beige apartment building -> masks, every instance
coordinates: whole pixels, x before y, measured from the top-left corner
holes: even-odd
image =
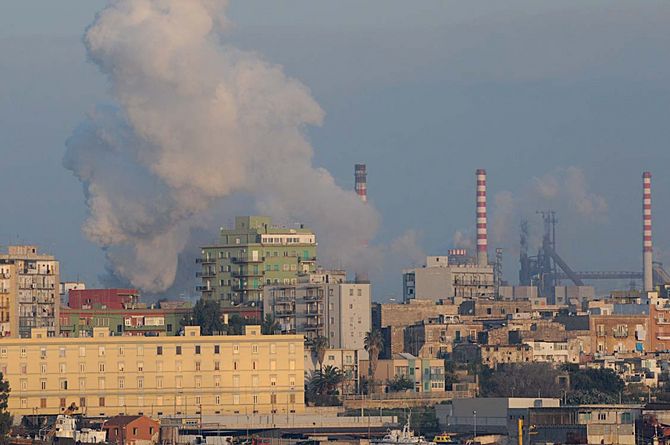
[[[7,253],[0,253],[0,263],[4,271],[6,265],[13,264],[15,268],[8,278],[4,278],[6,274],[2,274],[4,282],[16,282],[16,294],[12,290],[0,294],[3,300],[10,298],[6,308],[1,311],[8,316],[9,320],[3,323],[3,327],[9,327],[9,331],[3,329],[4,336],[29,338],[32,328],[46,328],[49,336],[55,336],[59,331],[58,327],[60,302],[60,290],[59,263],[54,256],[39,253],[37,246],[25,245],[8,246]],[[0,284],[0,291],[5,289],[4,284]]]
[[[88,416],[112,416],[117,414],[158,416],[172,414],[239,414],[304,412],[304,356],[303,337],[296,335],[261,335],[260,326],[247,326],[244,336],[200,336],[200,327],[186,327],[184,336],[158,337],[110,336],[109,328],[94,328],[93,338],[48,338],[46,328],[33,329],[31,339],[5,339],[0,342],[0,369],[10,385],[9,411],[16,416],[35,414],[56,414],[74,402]]]
[[[18,332],[18,312],[16,307],[18,300],[18,281],[16,272],[17,268],[14,263],[0,260],[0,336],[4,337],[11,336],[12,332]]]

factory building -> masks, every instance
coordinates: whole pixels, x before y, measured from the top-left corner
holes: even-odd
[[[331,348],[363,351],[365,334],[371,330],[371,285],[366,282],[346,282],[344,273],[314,273],[301,277],[302,283],[286,285],[273,285],[264,287],[263,313],[272,315],[277,322],[281,332],[303,334],[309,341],[319,336],[327,337]]]
[[[199,327],[187,326],[183,336],[163,337],[111,336],[108,328],[94,328],[93,338],[49,338],[47,328],[34,328],[30,339],[5,339],[0,346],[0,370],[11,386],[8,410],[16,416],[29,415],[55,415],[74,402],[84,415],[105,417],[119,414],[159,416],[166,415],[261,414],[299,412],[304,411],[304,348],[302,335],[261,335],[260,326],[246,326],[245,336],[201,336]]]
[[[203,281],[196,289],[201,292],[204,299],[212,299],[221,302],[224,308],[242,305],[257,306],[261,304],[264,286],[297,284],[298,274],[315,271],[317,246],[315,233],[303,227],[290,228],[273,226],[270,217],[254,216],[235,217],[235,229],[221,229],[219,243],[211,246],[202,247],[202,256],[195,261],[202,265],[202,270],[195,275]]]
[[[60,303],[59,284],[59,263],[54,256],[39,253],[36,246],[26,245],[8,246],[7,253],[0,253],[0,300],[2,305],[0,312],[3,336],[16,337],[29,337],[32,328],[46,328],[49,336],[55,336],[59,331],[58,327]]]

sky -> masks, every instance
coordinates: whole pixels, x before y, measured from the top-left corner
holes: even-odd
[[[257,54],[306,86],[325,114],[322,124],[304,129],[315,151],[313,163],[328,170],[342,188],[353,188],[353,163],[367,163],[369,200],[382,216],[379,230],[372,243],[400,246],[385,253],[394,256],[372,283],[377,301],[401,293],[401,268],[411,266],[421,254],[443,254],[449,247],[468,243],[474,232],[474,171],[488,169],[491,248],[503,247],[505,277],[514,282],[518,269],[518,224],[522,217],[528,218],[536,239],[541,229],[536,211],[549,208],[558,210],[558,251],[577,270],[639,270],[641,261],[641,172],[649,169],[653,175],[654,242],[656,258],[670,263],[670,233],[665,222],[670,216],[670,182],[663,168],[669,164],[670,68],[670,3],[663,1],[431,1],[413,2],[386,0],[324,2],[231,0],[227,15],[232,24],[225,43]],[[0,185],[4,197],[0,219],[0,246],[20,242],[37,244],[60,259],[62,279],[83,279],[91,286],[99,285],[106,266],[104,252],[81,233],[88,212],[81,184],[63,165],[66,141],[94,107],[115,102],[106,77],[87,58],[82,36],[106,2],[85,0],[55,2],[6,0],[0,18]],[[211,229],[231,223],[228,217]]]

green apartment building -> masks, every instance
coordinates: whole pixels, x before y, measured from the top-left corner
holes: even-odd
[[[263,286],[271,284],[296,284],[299,273],[315,272],[317,243],[315,233],[301,226],[294,228],[272,226],[271,218],[260,216],[235,217],[235,227],[231,229],[221,229],[219,243],[215,245],[203,247],[201,257],[196,260],[203,268],[195,275],[202,280],[197,289],[205,299],[212,299],[220,301],[224,307],[244,305],[260,306],[263,298]]]

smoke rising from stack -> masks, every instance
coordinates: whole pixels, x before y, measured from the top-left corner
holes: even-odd
[[[643,203],[642,207],[643,213],[643,279],[644,291],[653,291],[653,256],[652,233],[652,221],[651,198],[651,172],[643,172]]]
[[[256,54],[221,44],[222,34],[228,26],[225,1],[207,0],[121,0],[112,2],[97,17],[83,38],[89,57],[107,78],[116,104],[97,107],[68,140],[64,164],[82,182],[89,214],[82,228],[86,236],[103,248],[114,275],[146,291],[159,292],[171,286],[177,273],[178,255],[191,244],[192,233],[210,223],[212,213],[225,213],[225,201],[236,193],[251,197],[251,209],[283,222],[300,221],[317,230],[323,260],[354,270],[359,266],[351,262],[364,257],[365,241],[373,238],[380,220],[376,210],[362,202],[355,193],[338,187],[328,171],[312,166],[313,149],[303,133],[307,125],[320,125],[325,114],[302,83],[287,77],[278,66],[266,62]]]

